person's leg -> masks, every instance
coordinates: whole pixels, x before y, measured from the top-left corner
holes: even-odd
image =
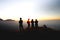
[[[19,33],[21,30],[20,24],[19,23]]]
[[[23,25],[22,27],[22,31],[24,31]]]

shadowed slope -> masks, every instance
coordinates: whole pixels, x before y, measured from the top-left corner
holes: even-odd
[[[48,32],[52,32],[57,31],[50,28],[46,28],[42,27],[34,28],[31,27],[31,28],[28,29],[27,27],[25,30],[25,32],[29,32],[27,31],[32,32],[38,31],[39,32],[43,32],[47,31]]]

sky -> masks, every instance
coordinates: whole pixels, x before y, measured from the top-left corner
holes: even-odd
[[[36,19],[43,20],[47,20],[60,19],[60,0],[0,0],[0,18],[5,19],[3,20],[8,19],[20,20],[18,19],[21,17],[26,20],[29,18],[32,19]]]

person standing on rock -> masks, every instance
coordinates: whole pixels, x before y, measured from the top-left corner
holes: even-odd
[[[23,22],[22,18],[20,18],[19,23],[19,31],[22,31],[23,29]]]
[[[39,20],[35,19],[35,27],[37,31],[38,25],[38,21]]]
[[[31,23],[32,28],[34,28],[34,20],[32,18]]]
[[[28,28],[30,28],[30,19],[28,19],[27,24],[28,24]]]

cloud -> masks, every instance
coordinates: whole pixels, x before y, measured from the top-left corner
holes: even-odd
[[[59,13],[60,9],[60,0],[38,0],[37,4],[35,5],[38,5],[34,8],[36,8],[36,11],[50,11],[57,12],[58,11]]]

